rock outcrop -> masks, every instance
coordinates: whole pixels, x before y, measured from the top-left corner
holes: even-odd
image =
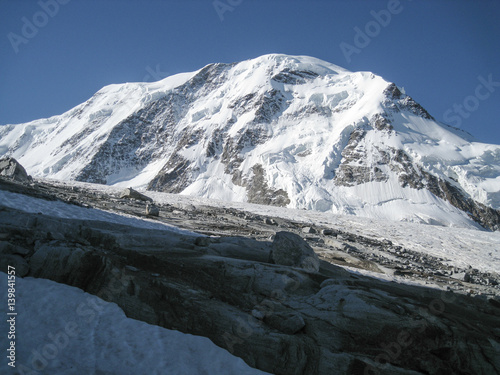
[[[17,160],[11,157],[5,158],[0,158],[0,176],[15,180],[21,182],[28,182],[32,179],[27,173],[25,169],[21,164],[17,162]]]
[[[137,191],[132,188],[127,188],[120,194],[120,198],[126,198],[138,200],[142,201],[151,202],[153,201],[153,199]]]
[[[278,232],[273,243],[238,237],[214,237],[202,240],[197,236],[161,230],[143,229],[118,224],[52,217],[41,214],[31,214],[5,207],[0,207],[0,235],[8,239],[0,245],[6,255],[13,253],[29,265],[29,276],[45,278],[75,286],[119,305],[129,317],[180,331],[208,337],[215,343],[242,358],[250,365],[274,374],[460,374],[499,374],[500,358],[498,350],[500,309],[488,301],[428,288],[385,282],[351,273],[322,261],[317,273],[312,273],[293,266],[268,262],[271,250],[275,259],[277,244],[291,240],[291,246],[303,247],[301,242],[287,234]]]
[[[281,231],[281,232],[276,233],[271,249],[269,258],[271,262],[276,264],[294,267],[298,267],[310,272],[318,272],[320,267],[320,262],[318,257],[310,246],[298,235],[293,233]]]

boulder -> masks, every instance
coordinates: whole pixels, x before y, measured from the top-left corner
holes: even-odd
[[[10,157],[0,159],[0,175],[20,182],[28,182],[32,179],[27,173],[24,167],[15,159]]]
[[[281,265],[303,268],[305,270],[311,272],[318,272],[320,264],[319,259],[315,252],[307,243],[304,239],[298,235],[293,233],[283,231],[281,232],[277,232],[273,242],[269,258],[270,262]]]
[[[126,198],[144,201],[152,202],[154,200],[153,199],[131,188],[127,188],[120,194],[120,198]]]
[[[158,217],[159,215],[160,210],[159,209],[156,205],[153,204],[148,202],[146,206],[146,215]]]

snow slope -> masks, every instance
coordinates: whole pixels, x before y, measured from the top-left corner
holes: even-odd
[[[195,72],[176,75],[154,83],[130,83],[105,87],[87,101],[62,115],[25,124],[0,127],[0,153],[16,157],[32,176],[103,183],[108,185],[142,187],[156,190],[230,201],[260,203],[367,217],[471,228],[478,228],[477,221],[490,220],[489,229],[498,227],[499,213],[484,213],[481,204],[497,210],[500,206],[500,146],[479,143],[466,133],[439,123],[408,96],[400,92],[395,85],[369,72],[351,72],[332,64],[310,57],[273,54],[234,64],[211,64]],[[482,212],[471,218],[471,204],[463,202],[469,199]]]
[[[3,374],[100,375],[120,374],[125,375],[149,374],[179,375],[194,374],[201,375],[264,374],[264,372],[251,368],[241,359],[218,347],[207,338],[170,330],[128,318],[116,304],[107,302],[79,289],[45,279],[26,278],[16,278],[16,306],[18,313],[16,317],[16,369],[7,366],[7,359],[4,355],[1,364]],[[0,272],[2,301],[7,301],[7,275]],[[6,334],[0,337],[1,348],[9,348]],[[3,332],[9,332],[6,320],[2,319]],[[2,307],[2,314],[5,318],[6,302]]]
[[[4,153],[8,150],[15,150],[16,156],[26,164],[34,176],[46,175],[61,179],[72,179],[92,157],[106,139],[114,126],[147,103],[156,99],[188,80],[195,73],[182,73],[151,83],[137,83],[115,84],[107,86],[98,91],[92,98],[61,115],[45,119],[36,120],[22,125],[7,125],[2,127],[0,152]],[[79,134],[84,135],[76,145],[71,140]]]

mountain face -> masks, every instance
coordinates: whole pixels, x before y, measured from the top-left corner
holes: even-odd
[[[32,176],[146,188],[152,190],[193,195],[216,199],[239,201],[370,217],[446,225],[500,230],[500,146],[476,142],[469,134],[438,122],[423,108],[395,85],[369,72],[351,72],[332,64],[310,57],[273,54],[238,63],[209,65],[195,72],[178,74],[154,83],[129,83],[104,87],[86,102],[61,115],[24,124],[0,126],[0,154],[15,157]]]

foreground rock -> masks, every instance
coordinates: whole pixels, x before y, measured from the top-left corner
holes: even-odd
[[[9,157],[0,159],[0,176],[15,180],[21,182],[28,182],[32,179],[28,175],[24,167],[19,163],[18,163],[16,159]]]
[[[310,246],[301,237],[296,234],[282,231],[277,233],[274,239],[270,254],[270,261],[273,263],[287,266],[303,268],[305,270],[311,272],[318,272],[320,267],[320,262],[318,257]]]
[[[245,360],[249,365],[276,374],[499,374],[500,309],[488,301],[427,288],[384,282],[351,273],[322,261],[316,274],[288,265],[268,263],[270,252],[276,253],[274,244],[241,237],[199,239],[203,237],[101,222],[57,218],[0,207],[0,236],[5,239],[2,245],[6,254],[13,254],[23,259],[29,267],[29,276],[45,278],[77,287],[118,304],[129,317],[183,332],[209,337],[213,342]],[[290,235],[277,233],[275,244]]]
[[[155,205],[151,203],[147,203],[146,208],[146,215],[151,216],[158,217],[160,212],[159,208]]]

